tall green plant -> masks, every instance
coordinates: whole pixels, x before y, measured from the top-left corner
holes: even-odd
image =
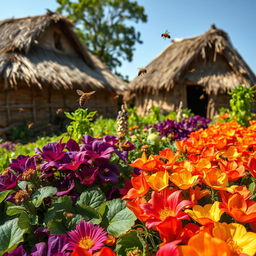
[[[249,121],[252,120],[253,114],[252,115],[252,110],[254,99],[254,95],[256,92],[256,86],[251,87],[247,87],[243,85],[240,86],[235,88],[229,93],[232,97],[230,101],[230,107],[231,109],[230,114],[230,118],[233,120],[237,120],[237,122],[241,125],[245,126],[249,126]]]
[[[70,124],[67,128],[68,135],[73,139],[75,140],[79,140],[84,134],[88,134],[92,135],[93,133],[91,126],[91,121],[93,120],[96,113],[96,111],[92,112],[88,112],[88,109],[84,109],[80,108],[75,111],[70,113],[69,112],[65,112],[66,117],[72,120]]]

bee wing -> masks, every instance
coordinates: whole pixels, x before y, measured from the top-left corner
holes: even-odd
[[[78,95],[81,95],[79,96],[83,95],[84,92],[81,90],[77,89],[76,91]]]
[[[95,91],[88,92],[89,95],[91,95],[95,93],[97,91]]]

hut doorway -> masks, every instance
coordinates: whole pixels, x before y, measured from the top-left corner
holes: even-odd
[[[208,95],[204,91],[202,86],[194,85],[190,85],[192,86],[187,86],[186,91],[187,89],[187,108],[189,108],[195,115],[199,115],[204,117],[208,116],[207,115]]]

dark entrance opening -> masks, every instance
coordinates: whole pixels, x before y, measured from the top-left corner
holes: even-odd
[[[205,117],[206,117],[207,113],[208,96],[207,95],[204,91],[202,86],[193,85],[191,86],[187,86],[187,108],[189,108],[195,115],[199,115]]]

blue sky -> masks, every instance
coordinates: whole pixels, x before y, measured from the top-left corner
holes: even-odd
[[[219,28],[223,29],[228,33],[233,45],[241,55],[253,71],[256,73],[256,18],[255,14],[256,8],[256,0],[136,0],[140,5],[144,6],[148,17],[148,22],[136,24],[136,29],[141,32],[141,37],[143,44],[137,44],[132,63],[123,62],[123,65],[118,71],[132,79],[137,75],[138,69],[145,66],[172,42],[161,38],[161,34],[167,30],[170,32],[172,38],[184,38],[196,36],[207,31],[213,23]],[[0,19],[16,17],[30,16],[44,14],[47,8],[52,10],[56,10],[57,4],[55,0],[1,0]]]

